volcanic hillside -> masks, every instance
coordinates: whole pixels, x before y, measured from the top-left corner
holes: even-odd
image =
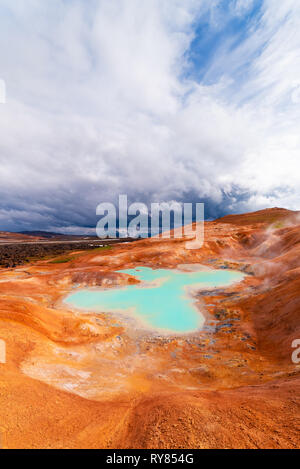
[[[59,257],[31,262],[25,266],[0,270],[0,338],[6,342],[6,364],[0,364],[0,430],[2,447],[9,448],[299,448],[299,366],[292,358],[294,340],[300,339],[300,226],[299,213],[277,208],[248,214],[228,216],[205,224],[205,243],[198,249],[187,249],[187,239],[150,239],[116,245],[91,251],[72,250],[64,260]],[[117,271],[138,266],[157,268],[202,269],[233,269],[244,273],[244,280],[225,288],[196,290],[194,294],[195,303],[206,319],[204,329],[187,335],[171,335],[143,329],[133,321],[111,314],[71,310],[63,301],[66,295],[78,288],[89,287],[113,288],[138,282],[135,278]]]

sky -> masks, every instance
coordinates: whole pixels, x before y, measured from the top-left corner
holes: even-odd
[[[97,222],[96,207],[101,202],[117,202],[119,194],[127,194],[130,202],[204,202],[207,218],[277,206],[295,210],[300,209],[300,0],[51,0],[0,0],[0,79],[6,84],[6,104],[0,104],[0,230],[15,231],[38,229],[71,233],[92,233]]]

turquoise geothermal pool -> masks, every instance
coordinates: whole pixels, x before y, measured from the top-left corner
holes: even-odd
[[[68,305],[80,309],[111,313],[120,313],[140,320],[148,328],[180,333],[191,332],[201,328],[204,322],[204,317],[195,305],[195,301],[190,290],[205,288],[211,288],[227,286],[234,282],[242,280],[243,274],[239,272],[224,270],[192,271],[171,270],[163,269],[154,270],[150,268],[142,267],[133,269],[118,271],[121,273],[130,274],[142,282],[141,284],[107,289],[82,289],[69,295],[65,300]]]

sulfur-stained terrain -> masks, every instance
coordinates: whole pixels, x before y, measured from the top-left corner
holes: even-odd
[[[73,251],[65,261],[41,260],[10,269],[0,269],[0,339],[6,342],[6,364],[0,364],[0,443],[3,448],[295,448],[300,446],[300,365],[292,361],[293,341],[300,338],[300,215],[280,208],[250,214],[230,216],[205,224],[205,244],[199,249],[186,249],[186,239],[151,239],[113,245],[108,249],[99,249],[91,252]],[[111,314],[72,310],[63,303],[65,296],[81,287],[111,288],[136,282],[135,278],[116,271],[141,266],[156,268],[182,268],[192,264],[208,268],[241,270],[245,275],[244,280],[229,287],[196,291],[194,301],[206,319],[203,329],[195,333],[179,335],[168,335],[144,329],[133,321]]]

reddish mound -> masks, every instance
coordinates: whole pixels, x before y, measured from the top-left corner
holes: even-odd
[[[272,208],[258,211],[250,213],[242,214],[228,215],[216,220],[216,223],[225,223],[242,226],[247,225],[252,225],[261,223],[264,224],[270,224],[278,222],[292,217],[299,214],[300,212],[296,212],[281,208]]]
[[[0,243],[5,243],[9,242],[13,243],[28,242],[32,242],[40,240],[41,238],[37,236],[31,236],[23,234],[10,232],[0,231]]]

